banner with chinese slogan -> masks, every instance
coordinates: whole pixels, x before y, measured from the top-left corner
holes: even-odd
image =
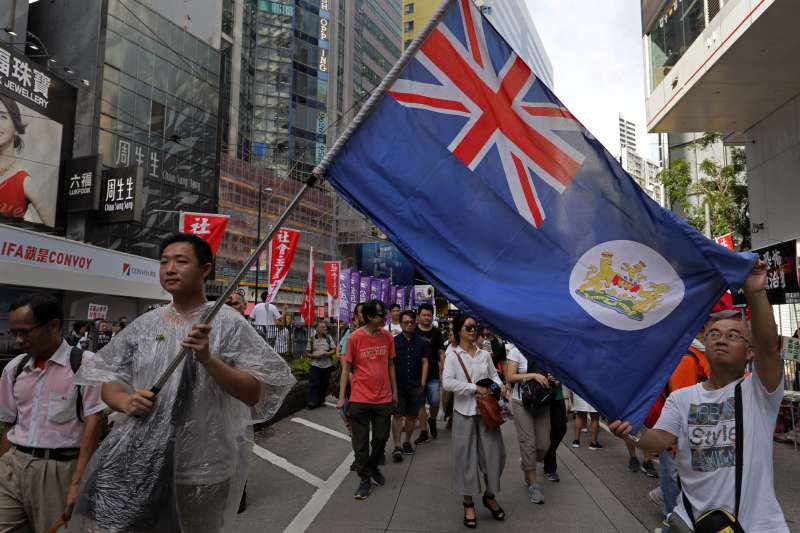
[[[326,290],[328,302],[328,316],[339,318],[339,312],[340,280],[340,271],[341,263],[333,261],[325,261],[324,266],[326,285]]]
[[[230,217],[228,215],[188,212],[180,212],[179,225],[181,232],[195,235],[203,239],[208,242],[211,248],[213,255],[216,256],[220,244],[225,232]]]
[[[295,230],[281,228],[272,239],[270,247],[269,284],[268,298],[267,302],[271,303],[276,296],[289,271],[296,251],[300,236],[300,232]]]

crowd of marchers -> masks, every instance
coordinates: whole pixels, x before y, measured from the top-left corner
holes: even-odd
[[[10,304],[9,329],[21,353],[4,368],[0,382],[0,420],[7,424],[0,451],[0,531],[32,530],[40,533],[65,524],[73,531],[222,531],[230,529],[233,514],[243,510],[252,422],[272,417],[294,383],[286,362],[272,349],[276,340],[244,318],[247,306],[241,294],[232,293],[223,312],[210,324],[197,323],[209,305],[203,289],[213,261],[207,242],[178,233],[162,242],[160,280],[173,302],[115,328],[107,343],[94,354],[85,348],[86,331],[74,330],[64,337],[64,313],[54,296],[34,292]],[[322,319],[307,340],[305,354],[311,361],[306,403],[310,409],[322,406],[331,391],[354,450],[355,500],[366,500],[375,487],[387,483],[382,466],[424,451],[424,445],[440,437],[439,423],[449,429],[453,494],[461,501],[464,527],[478,528],[477,499],[492,520],[503,521],[507,514],[498,501],[507,454],[501,426],[510,421],[519,446],[521,471],[530,504],[545,504],[545,481],[559,483],[556,452],[567,431],[568,412],[574,412],[574,447],[581,447],[582,432],[590,432],[589,449],[600,451],[599,414],[589,403],[569,391],[532,357],[494,335],[490,328],[464,313],[438,323],[433,305],[423,304],[412,310],[374,300],[357,304],[352,321],[337,342]],[[789,532],[773,490],[772,428],[783,392],[783,368],[773,314],[765,295],[765,265],[758,263],[742,287],[751,311],[750,322],[714,314],[688,349],[638,435],[627,421],[611,421],[608,427],[629,446],[629,469],[659,479],[660,487],[649,495],[663,507],[665,532],[734,531]],[[151,386],[180,346],[192,350],[160,391]],[[266,301],[253,311],[257,326],[274,324],[285,315]],[[111,432],[100,444],[105,409],[113,410]]]

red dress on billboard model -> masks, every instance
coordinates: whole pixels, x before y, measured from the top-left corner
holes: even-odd
[[[30,175],[24,170],[19,170],[4,181],[0,183],[0,215],[15,218],[21,218],[24,216],[28,206],[28,201],[24,189],[24,185],[25,179]]]

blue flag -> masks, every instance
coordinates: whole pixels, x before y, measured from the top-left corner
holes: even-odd
[[[513,51],[469,0],[453,0],[439,23],[404,70],[328,167],[327,179],[340,194],[369,217],[405,253],[434,285],[461,309],[513,341],[526,354],[536,359],[607,417],[628,419],[638,428],[712,306],[727,289],[739,287],[752,267],[755,256],[734,253],[722,248],[652,201]]]

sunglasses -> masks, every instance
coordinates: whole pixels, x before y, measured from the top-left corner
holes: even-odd
[[[463,329],[468,332],[473,332],[477,330],[477,325],[466,325],[462,327],[464,328]]]

